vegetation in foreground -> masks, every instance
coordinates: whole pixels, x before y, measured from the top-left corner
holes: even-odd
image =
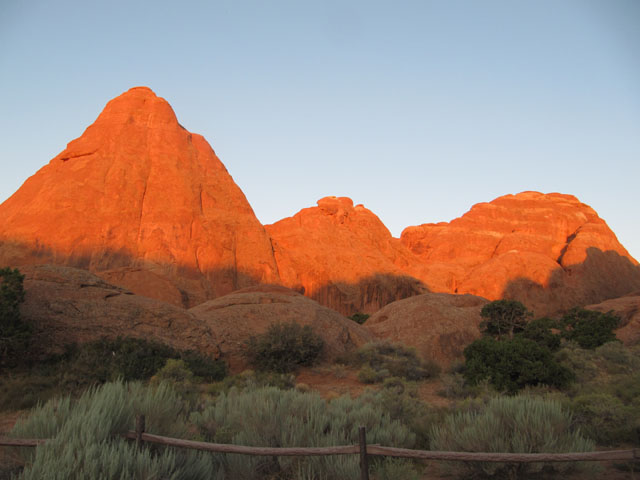
[[[147,415],[147,431],[182,438],[265,446],[313,446],[357,443],[357,425],[367,425],[369,441],[398,447],[477,451],[587,451],[595,447],[640,447],[640,348],[625,348],[612,333],[619,320],[614,315],[575,309],[560,319],[531,319],[524,306],[515,302],[492,302],[484,313],[484,336],[465,350],[465,364],[441,376],[444,392],[451,400],[449,408],[435,407],[420,399],[419,385],[439,375],[437,367],[419,358],[413,349],[384,342],[367,345],[342,361],[359,369],[360,380],[374,386],[356,399],[346,396],[325,400],[311,392],[295,389],[295,370],[321,360],[322,343],[311,329],[294,324],[278,324],[247,344],[263,357],[255,363],[257,370],[227,377],[224,364],[190,352],[180,352],[164,345],[129,338],[105,339],[79,346],[70,346],[65,353],[38,365],[28,364],[28,356],[20,359],[8,345],[28,345],[31,330],[18,318],[22,277],[18,272],[5,269],[0,294],[3,374],[0,383],[0,406],[12,409],[28,407],[50,399],[30,412],[13,430],[12,436],[53,438],[45,447],[18,451],[26,466],[17,478],[228,478],[287,479],[358,478],[357,456],[253,458],[224,455],[202,455],[154,446],[139,451],[115,434],[131,429],[136,412]],[[575,464],[529,465],[473,463],[451,467],[458,478],[538,478],[563,477],[565,468],[579,468]],[[404,460],[373,458],[372,478],[418,478],[423,465]]]

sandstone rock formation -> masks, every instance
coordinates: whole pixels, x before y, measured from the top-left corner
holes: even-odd
[[[213,328],[182,308],[157,300],[133,294],[125,289],[108,284],[98,277],[84,270],[61,266],[48,265],[26,266],[20,270],[25,276],[25,300],[20,309],[25,321],[34,326],[35,344],[42,354],[62,352],[67,344],[84,342],[98,339],[103,336],[114,338],[118,336],[129,336],[160,341],[179,349],[195,349],[214,357],[219,357],[217,336]]]
[[[445,368],[455,361],[463,359],[462,352],[467,345],[481,336],[479,326],[481,320],[480,311],[488,301],[483,298],[471,295],[457,295],[441,293],[427,293],[391,303],[370,317],[364,325],[379,338],[401,343],[415,347],[417,351],[423,358],[433,360]]]
[[[323,304],[345,314],[360,312],[375,312],[381,307],[395,300],[408,297],[425,291],[415,273],[421,271],[422,267],[415,257],[393,237],[378,217],[361,205],[354,206],[351,199],[344,197],[327,197],[317,201],[317,207],[307,208],[266,228],[271,237],[276,260],[282,284],[301,292]]]
[[[277,283],[293,289],[344,314],[375,311],[392,301],[427,292],[467,293],[491,299],[508,298],[520,300],[538,315],[557,313],[577,305],[593,304],[640,289],[640,268],[593,209],[569,195],[530,192],[508,195],[477,205],[461,217],[448,223],[428,224],[406,228],[400,239],[394,238],[374,213],[344,197],[328,197],[290,217],[263,228],[244,196],[204,138],[182,128],[169,104],[146,87],[137,87],[112,100],[90,127],[0,206],[0,266],[20,266],[50,263],[85,269],[138,294],[189,307],[251,285]]]
[[[179,124],[170,105],[146,87],[132,89],[109,102],[95,122],[77,139],[28,180],[15,194],[0,206],[0,264],[17,266],[50,262],[87,269],[136,292],[187,307],[252,284],[278,281],[278,275],[269,238],[244,196],[204,138],[190,133]]]
[[[57,265],[24,266],[26,299],[21,308],[22,317],[35,328],[35,342],[40,354],[61,353],[67,343],[81,343],[105,337],[129,336],[159,341],[179,349],[195,349],[214,358],[220,358],[227,362],[235,373],[248,366],[243,356],[245,342],[250,336],[264,332],[271,323],[295,321],[304,325],[311,325],[325,341],[325,359],[331,359],[376,338],[368,330],[334,311],[284,287],[269,285],[250,287],[202,304],[190,310],[157,300],[137,295],[123,288],[111,285],[88,271]]]
[[[622,295],[640,287],[640,267],[618,241],[614,234],[592,208],[579,202],[574,196],[552,193],[524,192],[516,195],[506,195],[491,202],[478,204],[461,217],[448,223],[426,224],[405,229],[401,237],[402,243],[428,267],[430,273],[420,278],[430,290],[474,294],[490,299],[510,298],[522,301],[538,315],[548,314]]]
[[[270,325],[277,322],[288,323],[294,321],[302,325],[309,325],[325,340],[325,359],[330,360],[375,339],[368,330],[334,311],[298,293],[284,287],[271,285],[264,285],[242,289],[234,293],[201,304],[188,311],[197,318],[214,329],[223,358],[228,361],[232,371],[239,371],[248,366],[244,357],[244,343],[250,336],[265,332]]]
[[[623,297],[607,300],[598,304],[585,306],[586,309],[599,311],[605,313],[611,311],[621,318],[621,325],[616,331],[616,337],[626,345],[635,345],[640,343],[640,291],[638,291]]]

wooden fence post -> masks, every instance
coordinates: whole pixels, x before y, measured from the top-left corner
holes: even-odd
[[[145,416],[143,415],[137,415],[136,418],[136,445],[138,449],[142,448],[143,439],[142,441],[142,435],[145,431]]]
[[[366,428],[363,426],[359,426],[359,435],[360,457],[361,480],[369,480],[369,473],[367,453],[366,442]]]

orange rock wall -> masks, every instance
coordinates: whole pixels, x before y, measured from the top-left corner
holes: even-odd
[[[0,207],[0,265],[16,266],[51,263],[83,268],[136,293],[188,308],[244,287],[274,282],[291,288],[343,313],[373,312],[398,299],[429,292],[468,293],[489,299],[510,298],[521,300],[538,314],[549,314],[580,305],[593,304],[640,289],[640,269],[597,213],[571,195],[525,192],[474,205],[469,212],[451,222],[407,227],[399,239],[393,237],[375,214],[345,197],[324,197],[314,206],[266,227],[260,224],[244,195],[203,137],[188,132],[179,124],[169,104],[146,87],[136,87],[110,101],[94,123],[83,134],[33,176]]]

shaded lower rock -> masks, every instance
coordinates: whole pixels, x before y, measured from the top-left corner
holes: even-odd
[[[331,360],[368,342],[375,340],[375,336],[365,328],[350,320],[333,310],[323,306],[299,293],[284,287],[272,285],[262,285],[246,288],[204,303],[189,310],[199,320],[215,329],[222,354],[228,361],[232,371],[240,371],[248,366],[244,356],[246,340],[252,335],[264,333],[271,324],[278,322],[285,323],[293,322],[312,326],[315,332],[322,337],[325,343],[325,360]]]
[[[480,336],[479,324],[482,320],[480,313],[482,307],[489,301],[481,297],[470,295],[455,295],[443,293],[427,293],[391,303],[370,317],[365,324],[368,329],[380,338],[414,347],[423,358],[433,360],[443,367],[447,367],[457,360],[461,359],[464,348]]]

